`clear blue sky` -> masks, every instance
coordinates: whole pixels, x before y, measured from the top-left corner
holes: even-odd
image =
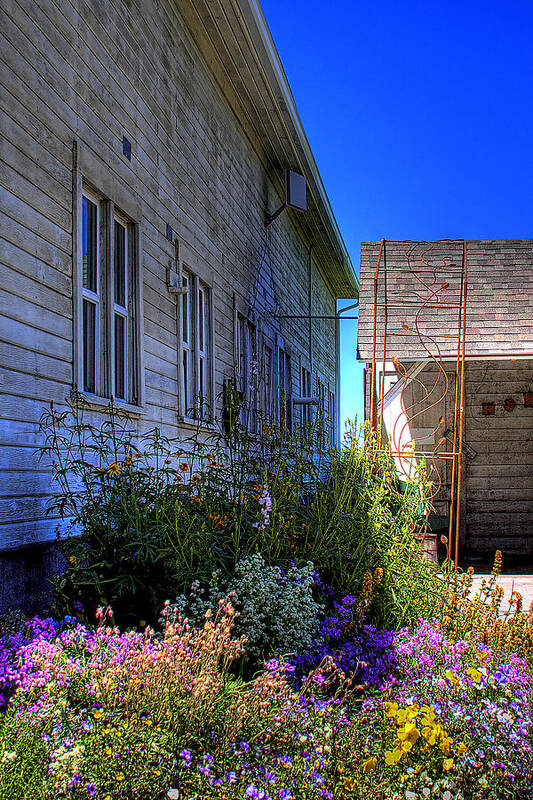
[[[357,271],[361,241],[381,239],[423,239],[456,238],[479,239],[533,238],[533,0],[417,2],[338,0],[262,0],[262,7],[290,83],[298,109],[342,233]],[[341,418],[362,413],[362,377],[355,360],[356,322],[342,324]]]

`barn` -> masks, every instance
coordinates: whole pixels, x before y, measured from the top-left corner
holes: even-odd
[[[245,397],[254,390],[253,362],[261,368],[261,394],[256,400],[265,414],[294,426],[307,421],[311,400],[330,421],[330,437],[337,440],[338,364],[336,299],[357,297],[357,279],[300,120],[292,94],[258,2],[254,0],[112,0],[6,1],[0,9],[0,82],[2,87],[0,289],[0,610],[36,596],[46,574],[57,567],[54,540],[65,521],[45,513],[55,488],[49,467],[34,455],[41,443],[38,421],[51,400],[59,409],[72,392],[82,396],[95,425],[112,398],[138,436],[157,425],[167,437],[181,441],[199,427],[208,435],[221,428],[224,384],[233,379]]]

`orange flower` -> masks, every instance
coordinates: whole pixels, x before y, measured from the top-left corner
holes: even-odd
[[[179,469],[184,472],[189,470],[189,466],[187,463],[183,462],[179,464]]]

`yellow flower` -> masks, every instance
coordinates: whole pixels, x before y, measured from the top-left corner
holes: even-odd
[[[107,468],[107,471],[108,475],[113,476],[118,476],[122,470],[121,466],[118,463],[114,462],[110,464],[109,464]]]
[[[153,772],[156,776],[160,776],[161,774],[161,770],[156,768],[156,769],[153,770]]]
[[[120,782],[124,780],[124,774],[121,772],[115,774],[115,779]]]
[[[454,763],[453,759],[449,758],[450,759],[445,759],[443,763],[443,771],[448,771],[452,769],[454,765]]]
[[[111,748],[107,746],[105,749],[105,751],[107,755],[111,755],[112,754],[112,750]]]
[[[487,660],[488,656],[488,653],[486,652],[477,652],[476,655],[477,659],[482,663],[483,663]]]
[[[457,751],[457,755],[460,756],[468,750],[463,742],[461,742],[458,744]]]
[[[432,746],[435,745],[437,739],[438,733],[436,728],[424,727],[422,730],[422,735],[428,744]]]
[[[392,765],[397,763],[401,758],[403,753],[401,749],[396,748],[392,751],[385,751],[385,763],[388,765]]]
[[[460,687],[461,683],[459,679],[453,672],[449,671],[447,671],[445,677],[456,687]]]
[[[99,719],[103,716],[104,712],[103,709],[97,709],[93,710],[92,714],[95,719]]]
[[[377,765],[377,759],[374,757],[370,757],[363,763],[362,768],[364,773],[367,773],[373,770]]]
[[[467,674],[472,677],[472,678],[476,683],[480,683],[482,675],[480,671],[472,667],[467,669]]]
[[[401,728],[397,731],[397,735],[398,739],[402,742],[409,741],[411,745],[415,743],[419,737],[420,734],[415,724],[411,722],[408,722]]]
[[[396,718],[397,724],[401,726],[402,725],[409,720],[407,709],[399,709],[398,714],[397,712]]]
[[[385,713],[387,717],[395,717],[398,711],[398,703],[386,702],[384,705]]]
[[[78,561],[76,557],[74,556],[70,556],[69,559],[69,563],[75,566],[78,564]]]
[[[406,710],[407,714],[410,719],[414,719],[418,714],[420,710],[419,706],[415,704],[415,705],[408,706]]]
[[[358,782],[354,779],[356,778],[346,776],[342,778],[343,785],[345,790],[352,791],[356,787],[357,783]]]

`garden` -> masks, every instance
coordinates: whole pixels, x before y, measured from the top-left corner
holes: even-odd
[[[80,400],[63,410],[48,409],[42,417],[43,457],[52,467],[58,490],[50,510],[70,522],[71,530],[57,535],[66,567],[53,581],[53,600],[47,613],[29,619],[14,613],[0,619],[0,796],[6,800],[49,800],[56,798],[215,800],[363,799],[375,800],[531,800],[533,796],[533,610],[525,610],[517,592],[506,609],[497,582],[502,557],[497,552],[493,572],[473,594],[471,572],[429,562],[423,557],[428,487],[423,468],[406,488],[398,483],[392,458],[375,447],[372,435],[349,432],[340,451],[330,446],[325,419],[294,432],[247,419],[241,406],[228,410],[221,434],[194,429],[187,440],[169,441],[157,428],[140,436],[111,405],[105,421],[96,426]]]

